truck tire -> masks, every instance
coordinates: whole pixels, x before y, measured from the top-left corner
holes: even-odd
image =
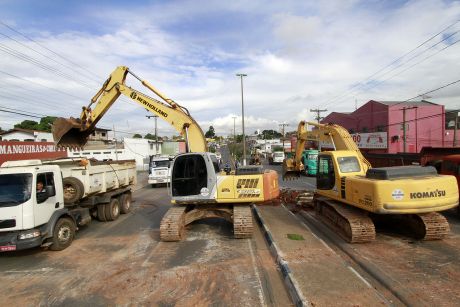
[[[63,179],[64,203],[74,203],[81,199],[84,193],[84,187],[82,182],[78,179],[74,177],[67,177]]]
[[[104,204],[101,204],[97,205],[97,217],[99,221],[103,222],[107,221],[106,218],[105,213],[106,205]]]
[[[126,214],[130,212],[131,210],[131,204],[132,200],[131,193],[129,192],[121,195],[119,202],[120,202],[120,211],[122,214]]]
[[[75,236],[76,227],[74,221],[69,218],[61,218],[56,222],[53,233],[53,237],[51,238],[52,244],[49,248],[54,251],[59,251],[64,249],[70,246]]]
[[[117,198],[112,198],[110,202],[104,205],[105,209],[105,216],[107,221],[113,221],[117,219],[119,217],[120,213],[120,204]]]

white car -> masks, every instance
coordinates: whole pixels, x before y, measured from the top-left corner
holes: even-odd
[[[284,159],[285,159],[285,155],[284,152],[274,152],[273,155],[273,164],[282,164]]]

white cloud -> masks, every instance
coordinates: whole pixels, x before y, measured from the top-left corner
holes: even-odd
[[[52,115],[78,116],[82,105],[86,105],[113,69],[119,65],[126,65],[165,94],[187,108],[205,131],[212,123],[218,133],[229,134],[233,129],[233,116],[241,116],[240,80],[234,74],[240,72],[249,74],[244,80],[246,126],[249,132],[259,129],[277,129],[279,123],[288,122],[293,131],[301,119],[313,119],[311,108],[326,108],[330,111],[353,111],[356,98],[359,105],[371,99],[404,100],[457,79],[460,60],[459,43],[373,88],[349,89],[354,85],[413,48],[458,18],[460,14],[460,3],[431,0],[405,2],[400,8],[393,4],[350,1],[307,2],[289,1],[277,3],[234,1],[228,5],[217,1],[185,1],[178,4],[174,2],[137,7],[133,5],[128,12],[123,8],[113,7],[103,15],[88,8],[87,14],[80,17],[98,25],[98,33],[79,29],[63,30],[36,27],[31,33],[21,29],[21,22],[9,19],[14,26],[72,62],[67,62],[23,38],[16,36],[23,44],[47,54],[62,64],[55,63],[4,37],[0,37],[0,47],[10,47],[50,66],[43,71],[39,66],[5,53],[1,48],[0,69],[26,79],[69,94],[64,94],[1,74],[0,105]],[[109,127],[114,124],[128,131],[151,132],[153,122],[145,118],[146,111],[124,99],[116,103],[100,123]],[[451,107],[459,105],[460,89],[458,85],[432,94],[432,101]],[[0,113],[1,128],[9,127],[24,117]],[[149,93],[131,76],[127,82],[136,89]],[[6,88],[23,98],[19,99],[1,97]],[[162,122],[161,131],[173,134],[172,128]],[[399,72],[394,70],[376,81],[383,80]],[[70,75],[70,79],[62,76],[60,72]],[[451,30],[459,31],[460,23]],[[38,16],[33,25],[40,25]],[[222,16],[222,20],[216,20],[213,16]],[[441,44],[431,52],[446,46]],[[8,33],[4,27],[0,32]],[[460,39],[458,33],[453,39]]]

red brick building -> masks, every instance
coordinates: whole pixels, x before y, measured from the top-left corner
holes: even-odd
[[[376,144],[380,142],[380,146],[363,146],[365,151],[378,153],[419,152],[423,146],[440,147],[449,147],[453,146],[453,126],[450,130],[446,129],[446,125],[445,110],[443,105],[439,105],[425,100],[419,101],[404,102],[392,101],[377,101],[371,100],[353,112],[349,113],[344,113],[332,112],[322,120],[322,123],[333,123],[338,124],[348,129],[351,134],[357,134],[353,137],[372,141]],[[456,139],[460,139],[459,134]]]

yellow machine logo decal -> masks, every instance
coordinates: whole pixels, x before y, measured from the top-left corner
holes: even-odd
[[[130,95],[131,98],[140,102],[144,105],[148,107],[157,113],[161,115],[166,118],[167,116],[168,118],[168,114],[162,110],[159,109],[150,103],[140,96],[134,92],[133,91]]]
[[[251,179],[238,179],[237,185],[236,185],[238,189],[243,188],[253,188],[257,187],[259,180],[258,178],[255,178]]]
[[[429,198],[438,197],[442,197],[446,196],[446,191],[444,190],[440,190],[436,189],[435,191],[427,192],[416,192],[410,193],[410,197],[411,199],[422,198]]]
[[[247,198],[260,197],[261,190],[256,188],[259,182],[259,178],[254,178],[250,179],[238,179],[236,187],[237,187],[237,190],[238,198]]]
[[[237,190],[238,196],[238,198],[246,198],[259,197],[260,195],[261,190],[259,189],[239,189]]]

